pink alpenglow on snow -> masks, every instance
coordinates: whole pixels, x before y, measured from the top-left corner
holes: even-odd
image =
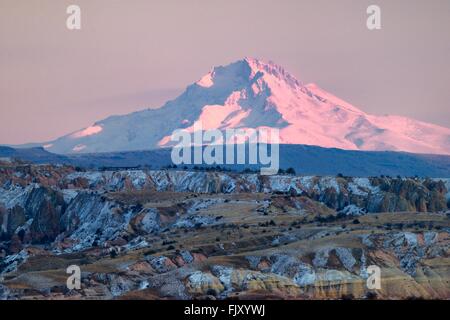
[[[58,153],[142,150],[169,146],[172,133],[178,129],[185,129],[191,132],[195,126],[201,123],[203,130],[218,129],[222,130],[239,128],[243,129],[278,128],[280,133],[280,143],[291,144],[303,144],[354,150],[380,150],[403,151],[417,153],[450,154],[450,129],[401,116],[381,116],[369,114],[313,84],[304,84],[277,64],[252,58],[246,58],[225,66],[216,67],[197,82],[187,87],[186,91],[175,99],[168,102],[159,109],[149,109],[122,116],[114,116],[98,122],[93,126],[66,137],[44,143],[52,146],[46,150]],[[83,144],[83,150],[76,147]]]
[[[213,86],[214,84],[212,78],[213,78],[212,71],[204,76],[197,82],[196,83],[200,86],[207,88]]]
[[[86,146],[81,144],[76,146],[73,148],[74,153],[75,152],[79,152],[86,148]]]
[[[98,125],[94,125],[77,132],[74,133],[70,136],[73,138],[80,138],[97,134],[101,132],[102,131],[102,127]]]

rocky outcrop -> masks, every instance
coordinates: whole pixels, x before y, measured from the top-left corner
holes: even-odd
[[[199,172],[171,171],[143,171],[97,172],[75,173],[66,176],[64,183],[67,188],[79,184],[78,179],[82,179],[91,189],[101,189],[113,191],[128,190],[132,189],[137,190],[147,189],[161,191],[209,193],[241,193],[252,192],[281,193],[295,196],[302,195],[324,204],[333,209],[344,212],[349,211],[349,206],[353,206],[361,212],[393,212],[402,211],[435,212],[447,210],[448,192],[446,179],[439,180],[406,178],[357,178],[329,177],[261,176],[254,174],[239,174],[212,172]]]
[[[263,211],[270,210],[271,205],[285,212],[287,207],[300,213],[310,210],[327,212],[316,205],[312,206],[304,199],[309,199],[345,215],[361,215],[369,212],[393,212],[404,211],[427,212],[438,212],[447,210],[448,194],[448,180],[386,178],[303,177],[289,176],[261,176],[254,174],[239,174],[216,172],[194,172],[167,170],[155,171],[132,170],[128,171],[84,172],[61,166],[26,166],[17,166],[16,170],[2,168],[1,180],[3,184],[0,194],[0,237],[11,241],[10,252],[19,252],[24,243],[50,243],[56,239],[60,242],[67,238],[80,243],[74,248],[83,248],[117,238],[128,233],[129,224],[136,234],[158,232],[162,225],[172,224],[181,228],[189,228],[214,223],[214,218],[192,214],[186,215],[186,208],[175,208],[173,212],[178,212],[178,216],[169,216],[155,209],[144,210],[106,198],[101,194],[111,192],[130,192],[147,190],[159,192],[232,193],[243,193],[258,192],[284,194],[288,196],[286,203],[271,203]],[[208,202],[190,203],[192,212],[208,205]]]
[[[1,224],[0,236],[4,239],[14,239],[16,248],[11,251],[20,250],[21,244],[38,243],[47,243],[53,241],[61,231],[60,224],[60,219],[65,211],[67,205],[61,192],[53,189],[36,184],[31,184],[24,188],[14,186],[9,189],[3,189],[1,196],[2,204],[0,208]]]
[[[236,193],[259,192],[288,194],[294,196],[302,195],[325,204],[329,207],[338,211],[344,210],[352,205],[367,212],[392,212],[403,211],[434,212],[447,210],[450,197],[448,188],[450,179],[431,179],[379,177],[371,178],[297,176],[262,176],[255,174],[243,174],[208,171],[144,170],[100,171],[77,171],[73,168],[64,166],[56,166],[18,165],[14,167],[0,168],[0,185],[11,194],[11,189],[18,188],[25,188],[34,182],[43,187],[50,187],[56,190],[75,190],[80,189],[107,192],[146,190],[183,192],[210,193]],[[0,198],[0,203],[10,200],[12,195],[8,195]]]

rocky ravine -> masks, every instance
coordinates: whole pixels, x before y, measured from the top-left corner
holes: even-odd
[[[3,162],[0,166],[0,299],[26,298],[83,299],[134,298],[154,299],[165,298],[187,299],[194,298],[280,298],[299,299],[322,298],[450,298],[449,267],[450,219],[446,213],[449,206],[449,179],[315,177],[277,176],[265,177],[257,175],[216,172],[146,171],[85,172],[66,166],[33,165]],[[72,264],[80,265],[82,272],[82,290],[67,290],[65,269]],[[366,288],[367,266],[373,264],[382,267],[382,289],[375,292]]]

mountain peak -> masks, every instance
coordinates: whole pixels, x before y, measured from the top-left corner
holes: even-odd
[[[302,86],[301,82],[296,79],[297,78],[287,71],[281,66],[270,60],[266,62],[266,61],[260,59],[249,57],[245,57],[243,61],[245,61],[248,65],[252,71],[252,75],[255,76],[258,72],[263,74],[263,76],[269,76],[274,78],[278,80],[278,81],[282,81],[286,82],[289,86],[294,87],[300,87]]]
[[[199,80],[195,83],[200,86],[208,88],[214,85],[216,76],[220,76],[225,77],[229,80],[242,78],[245,81],[254,81],[261,77],[266,80],[267,83],[276,81],[277,82],[283,82],[292,87],[301,87],[302,85],[296,78],[281,66],[269,60],[268,62],[261,59],[250,57],[244,57],[244,58],[224,66],[216,66]]]
[[[285,78],[289,80],[287,81],[292,81],[296,82],[300,85],[299,81],[291,74],[287,71],[281,66],[270,60],[266,62],[264,60],[251,57],[246,57],[242,60],[245,61],[254,73],[260,72],[272,75],[281,79]]]

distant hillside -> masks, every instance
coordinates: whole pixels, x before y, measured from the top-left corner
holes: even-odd
[[[0,157],[6,158],[19,159],[39,164],[44,163],[72,163],[68,157],[48,152],[44,148],[40,147],[26,148],[15,148],[4,146],[0,146]]]
[[[340,173],[347,176],[357,176],[361,177],[387,175],[392,176],[450,177],[450,156],[415,154],[399,152],[388,152],[352,151],[337,149],[331,149],[313,146],[299,145],[280,145],[280,167],[284,169],[291,167],[295,169],[297,174],[310,175],[335,175]],[[0,147],[0,157],[18,158],[35,163],[69,164],[77,166],[92,168],[111,167],[133,167],[146,166],[157,169],[171,164],[170,149],[161,149],[145,151],[140,151],[105,153],[66,155],[60,155],[51,153],[41,148],[16,149],[8,147]],[[242,172],[245,168],[259,169],[258,165],[223,165],[220,167]],[[190,164],[189,169],[195,166]]]

